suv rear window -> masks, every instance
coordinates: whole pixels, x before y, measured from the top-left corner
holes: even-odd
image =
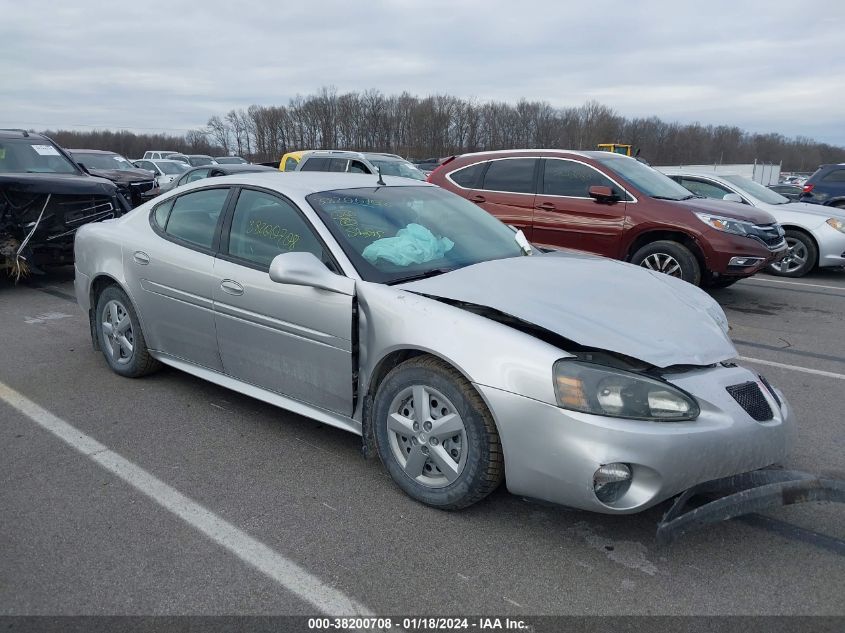
[[[837,169],[833,170],[820,179],[823,182],[845,182],[845,169]]]
[[[529,158],[517,158],[515,159],[501,159],[492,161],[485,174],[482,189],[496,191],[519,193],[534,193],[534,172],[537,159]]]

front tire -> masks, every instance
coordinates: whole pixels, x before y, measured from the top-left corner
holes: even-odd
[[[112,285],[103,290],[97,300],[95,316],[95,328],[99,345],[108,364],[115,373],[127,377],[136,378],[152,373],[160,367],[160,363],[149,354],[137,314],[128,297],[119,287]]]
[[[652,270],[673,276],[698,286],[701,282],[701,271],[699,263],[691,251],[683,245],[677,242],[669,240],[660,240],[645,245],[636,252],[631,259],[631,263]]]
[[[804,232],[790,229],[785,231],[785,237],[789,251],[785,258],[779,262],[768,265],[767,271],[773,275],[796,278],[804,276],[814,268],[818,259],[818,250],[812,238]]]
[[[500,485],[504,477],[504,460],[498,433],[489,411],[478,393],[462,375],[442,360],[429,356],[411,358],[391,370],[378,388],[373,405],[373,422],[377,450],[386,469],[394,481],[406,494],[423,503],[444,510],[460,509],[480,501]]]

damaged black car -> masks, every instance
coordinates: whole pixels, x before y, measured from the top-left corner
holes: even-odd
[[[74,234],[79,226],[120,216],[131,208],[114,183],[85,173],[66,152],[46,136],[22,130],[0,130],[0,269],[16,278],[32,273],[38,273],[43,267],[72,263]]]
[[[105,178],[115,183],[121,193],[133,208],[160,194],[158,185],[153,174],[147,170],[136,168],[129,160],[117,153],[109,151],[81,149],[68,149],[68,153],[81,167],[93,176]]]

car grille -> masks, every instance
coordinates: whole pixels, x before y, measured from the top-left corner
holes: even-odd
[[[155,185],[155,180],[150,180],[146,181],[136,182],[130,183],[130,190],[134,192],[139,194],[151,190]]]
[[[761,242],[771,249],[778,249],[785,241],[782,230],[777,223],[768,225],[756,225],[752,226],[748,233],[752,237]]]
[[[753,419],[759,422],[768,421],[773,419],[773,413],[757,382],[746,382],[746,383],[725,387],[728,392]]]

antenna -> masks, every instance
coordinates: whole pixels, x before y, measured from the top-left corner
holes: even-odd
[[[386,186],[386,184],[383,179],[381,167],[376,167],[379,177],[377,183],[377,184],[382,186]]]

